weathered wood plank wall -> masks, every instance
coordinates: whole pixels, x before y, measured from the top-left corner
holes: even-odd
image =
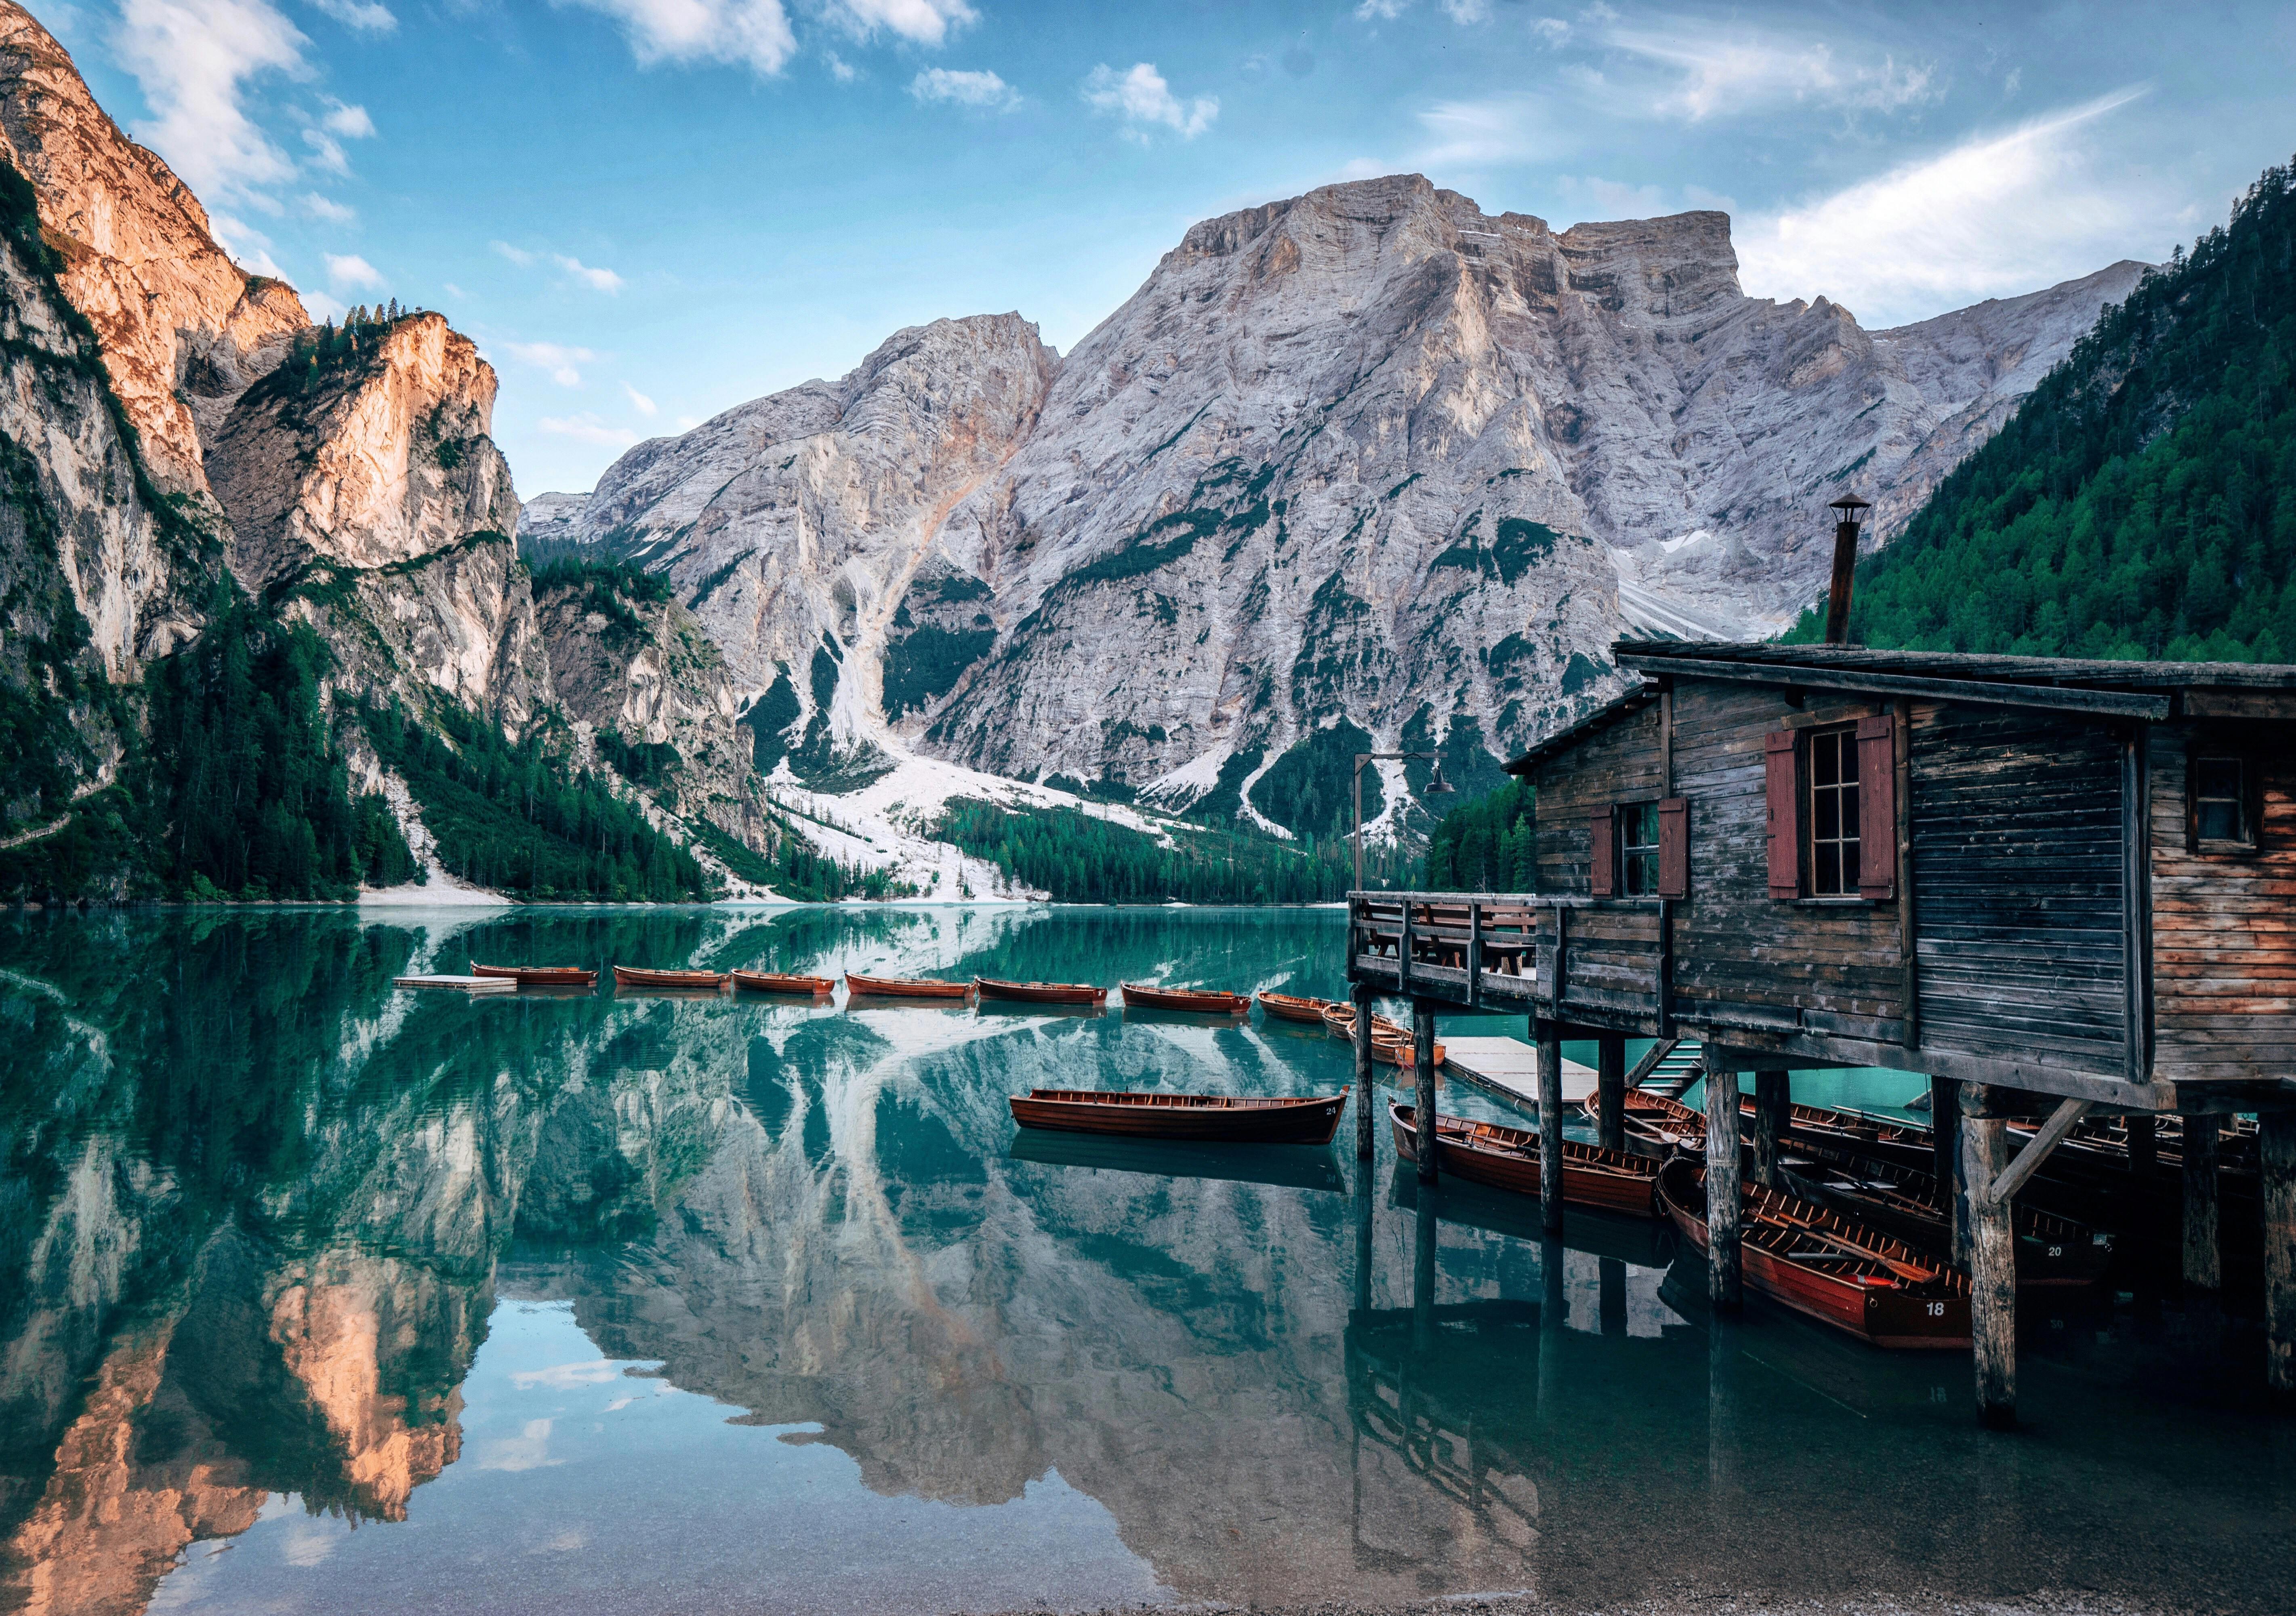
[[[2120,742],[2105,723],[2068,714],[1916,704],[1912,750],[1912,826],[1918,913],[1918,966],[1923,1048],[2036,1062],[2111,1078],[2124,1076],[2123,841]]]
[[[2187,850],[2187,765],[2197,733],[2189,726],[2157,726],[2152,739],[2151,862],[2152,879],[2155,1070],[2161,1078],[2184,1080],[2296,1073],[2296,739],[2286,726],[2255,725],[2243,749],[2259,769],[2260,840],[2254,851]]]

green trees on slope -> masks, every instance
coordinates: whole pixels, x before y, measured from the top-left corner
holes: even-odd
[[[1861,565],[1853,603],[1852,638],[1868,644],[1988,652],[2180,660],[2296,661],[2296,203],[2290,167],[2268,169],[2234,209],[2230,221],[2139,283],[2035,390],[1999,433],[1949,476],[1897,540]],[[1822,638],[1821,614],[1810,611],[1786,639],[1805,644]]]
[[[1431,836],[1423,881],[1424,890],[1524,892],[1537,890],[1534,836],[1534,792],[1528,782],[1517,779],[1491,792],[1460,804],[1443,818]]]
[[[975,800],[954,799],[947,805],[932,834],[996,865],[1008,876],[1065,902],[1295,903],[1332,901],[1343,897],[1351,879],[1349,847],[1344,840],[1292,848],[1275,840],[1173,826],[1169,847],[1130,826],[1069,810],[1013,811]]]

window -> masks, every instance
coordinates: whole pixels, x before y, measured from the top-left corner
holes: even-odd
[[[1817,897],[1854,897],[1859,895],[1861,862],[1858,749],[1853,730],[1839,730],[1812,734],[1809,749],[1811,890]]]
[[[2246,821],[2246,795],[2243,760],[2238,758],[2202,756],[2195,759],[2194,770],[2194,808],[2198,838],[2202,841],[2247,842],[2250,839]]]
[[[1655,802],[1621,804],[1618,809],[1624,894],[1630,896],[1648,896],[1659,893],[1660,853],[1660,805]]]

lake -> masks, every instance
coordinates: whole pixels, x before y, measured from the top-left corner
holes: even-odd
[[[1339,912],[980,907],[487,911],[429,915],[220,910],[0,916],[0,1608],[55,1612],[935,1612],[1203,1604],[1397,1605],[1454,1595],[1525,1590],[1583,1609],[1704,1598],[1955,1600],[2072,1592],[2152,1607],[2284,1611],[2296,1563],[2296,1423],[2255,1415],[2259,1339],[2243,1321],[2130,1281],[2032,1303],[2023,1321],[2019,1433],[1977,1429],[1966,1355],[1882,1353],[1752,1300],[1741,1320],[1709,1321],[1700,1259],[1653,1224],[1574,1210],[1561,1242],[1540,1238],[1535,1204],[1459,1185],[1420,1195],[1389,1139],[1359,1171],[1349,1117],[1331,1148],[1130,1146],[1015,1130],[1005,1096],[1052,1085],[1307,1094],[1350,1080],[1349,1046],[1312,1029],[1187,1018],[540,993],[487,997],[393,990],[392,976],[496,960],[1178,983],[1340,994],[1344,928]],[[1898,1103],[1919,1080],[1859,1073],[1801,1085],[1812,1096]],[[1505,1104],[1447,1080],[1445,1109],[1521,1121]],[[1443,1018],[1445,1034],[1524,1030],[1515,1018]]]

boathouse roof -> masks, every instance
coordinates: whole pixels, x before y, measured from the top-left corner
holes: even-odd
[[[1620,639],[1611,648],[1616,666],[1645,676],[1645,682],[1542,741],[1505,767],[1518,775],[1655,701],[1659,676],[1683,676],[1766,685],[1965,701],[2161,721],[2175,718],[2296,718],[2296,666],[2282,664],[2120,660],[1871,649],[1858,646],[1730,642]]]

